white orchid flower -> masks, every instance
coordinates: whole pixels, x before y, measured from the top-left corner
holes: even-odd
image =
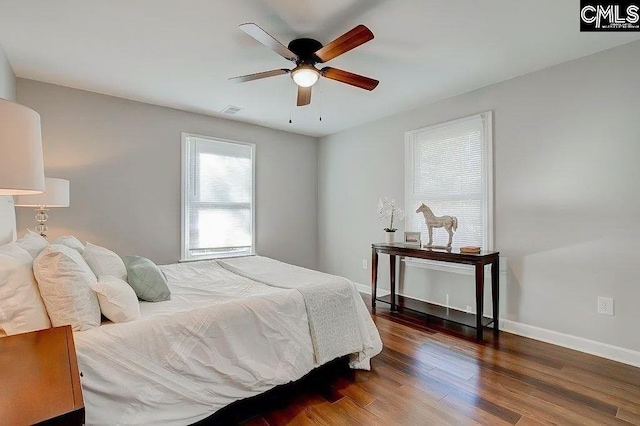
[[[390,226],[384,230],[390,232],[395,232],[394,224],[394,220],[403,220],[405,217],[405,213],[403,209],[396,208],[395,203],[395,199],[390,200],[386,197],[378,200],[378,215],[380,219],[386,218],[390,218]]]

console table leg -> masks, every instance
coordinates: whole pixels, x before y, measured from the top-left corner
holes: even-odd
[[[375,309],[376,305],[377,291],[377,286],[378,264],[378,254],[376,249],[372,249],[371,276],[371,294],[372,298],[371,303],[372,308]]]
[[[483,318],[483,314],[484,282],[484,263],[479,263],[475,265],[476,291],[476,339],[481,342],[483,339],[483,326],[482,322]]]
[[[493,324],[494,334],[498,335],[499,331],[499,259],[495,259],[491,264],[491,271],[492,293],[493,319]]]
[[[391,296],[390,294],[391,300],[391,311],[397,311],[396,300],[396,255],[390,255],[390,286]]]

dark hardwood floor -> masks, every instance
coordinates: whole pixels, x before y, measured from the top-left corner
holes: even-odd
[[[326,379],[323,383],[298,390],[294,395],[243,424],[250,425],[463,425],[471,424],[510,425],[579,425],[640,424],[640,369],[578,352],[502,332],[496,340],[487,328],[485,344],[478,344],[473,341],[473,330],[463,328],[453,329],[435,321],[426,322],[424,317],[406,313],[392,314],[385,307],[378,307],[373,317],[384,342],[384,351],[372,360],[372,371],[344,371]]]

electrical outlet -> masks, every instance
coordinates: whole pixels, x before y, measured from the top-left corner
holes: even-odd
[[[445,305],[448,309],[450,306],[450,301],[449,294],[446,294],[446,298]]]
[[[368,264],[367,259],[363,259],[362,262],[362,267],[364,270],[368,269]]]
[[[472,306],[470,305],[466,305],[466,313],[470,314],[472,311]]]
[[[598,314],[602,315],[613,316],[614,316],[614,299],[605,297],[598,297]]]

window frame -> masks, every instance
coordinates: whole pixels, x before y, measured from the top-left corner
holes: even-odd
[[[408,131],[405,134],[405,204],[407,214],[413,214],[412,206],[410,205],[413,193],[414,175],[414,146],[416,135],[423,132],[461,123],[468,120],[479,119],[483,120],[484,140],[484,150],[482,182],[487,190],[482,198],[483,208],[483,250],[493,250],[494,246],[494,177],[495,171],[493,165],[493,115],[491,110],[480,113]],[[438,262],[422,261],[412,261],[411,264],[418,264],[435,269],[446,269],[452,272],[467,273],[466,268],[457,268],[452,265],[443,265]],[[414,231],[407,226],[407,231]]]
[[[257,144],[185,132],[181,132],[181,253],[180,262],[186,262],[234,257],[239,257],[252,256],[257,254],[256,247],[256,145]],[[193,257],[189,257],[188,240],[189,240],[187,227],[189,176],[188,176],[190,156],[188,140],[190,137],[195,138],[204,139],[216,142],[228,143],[247,146],[251,147],[252,168],[251,227],[251,248],[249,253],[224,253]]]

